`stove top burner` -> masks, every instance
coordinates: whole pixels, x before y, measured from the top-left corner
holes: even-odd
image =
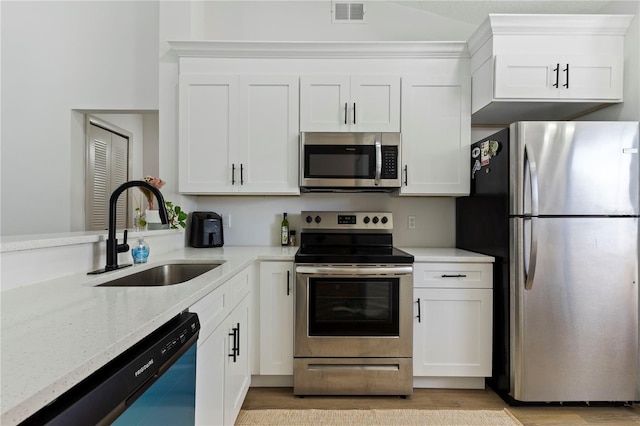
[[[349,264],[404,264],[413,263],[414,257],[404,251],[394,248],[392,235],[393,225],[392,214],[388,212],[302,212],[301,215],[305,220],[302,225],[300,240],[300,248],[295,257],[296,263]]]

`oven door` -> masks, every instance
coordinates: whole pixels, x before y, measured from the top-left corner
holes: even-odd
[[[344,265],[328,266],[296,265],[296,303],[294,352],[296,357],[412,357],[412,300],[413,290],[412,275],[413,269],[412,265],[392,266],[381,265],[361,266]]]

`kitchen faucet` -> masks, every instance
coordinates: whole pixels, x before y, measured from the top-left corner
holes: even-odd
[[[118,244],[116,236],[116,213],[117,201],[120,194],[129,188],[134,187],[141,187],[150,190],[155,196],[159,205],[159,213],[162,224],[168,224],[168,214],[166,208],[164,199],[160,191],[150,184],[144,181],[135,180],[126,182],[115,189],[111,195],[109,205],[109,220],[108,237],[106,243],[106,263],[105,268],[90,272],[87,274],[98,274],[130,266],[131,264],[118,265],[117,258],[117,254],[128,251],[129,247],[127,243],[127,229],[124,230],[124,240],[122,244]]]

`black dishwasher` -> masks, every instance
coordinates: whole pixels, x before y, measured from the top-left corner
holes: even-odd
[[[196,313],[183,312],[172,319],[62,395],[54,401],[21,423],[25,425],[105,425],[110,424],[137,425],[179,424],[193,426],[195,419],[196,342],[201,327]]]

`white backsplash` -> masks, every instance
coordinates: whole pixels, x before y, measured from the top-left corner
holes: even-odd
[[[298,197],[274,196],[198,196],[196,202],[197,206],[196,211],[214,211],[225,218],[230,217],[230,227],[226,223],[224,230],[224,245],[278,245],[280,225],[283,212],[287,212],[291,230],[299,232],[301,220],[300,211],[331,211],[389,211],[393,213],[394,227],[394,245],[409,247],[453,247],[455,243],[455,198],[447,197],[400,197],[394,194],[378,193],[305,193]],[[407,224],[409,215],[416,217],[416,228],[409,230]]]

